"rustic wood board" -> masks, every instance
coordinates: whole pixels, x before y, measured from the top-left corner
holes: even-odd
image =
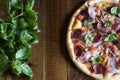
[[[83,4],[85,0],[35,0],[35,6],[34,8],[37,12],[38,10],[38,20],[39,28],[40,28],[42,32],[38,34],[38,38],[40,42],[39,44],[33,46],[32,51],[32,56],[30,62],[31,67],[34,73],[34,75],[33,80],[94,80],[94,79],[88,76],[79,70],[77,68],[73,63],[70,58],[67,51],[66,42],[66,33],[69,22],[71,17],[76,10],[77,9]],[[15,76],[11,76],[11,75],[7,73],[1,77],[0,76],[0,80],[28,80],[25,78],[20,79]]]

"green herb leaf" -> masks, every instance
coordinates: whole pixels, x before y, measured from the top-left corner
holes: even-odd
[[[27,0],[26,3],[25,9],[28,11],[29,10],[33,8],[34,4],[34,0]]]
[[[31,54],[31,53],[30,49],[29,49],[23,48],[25,49],[21,49],[16,52],[15,58],[19,60],[24,60],[24,61],[28,60]]]
[[[18,26],[19,24],[20,28],[27,28],[28,27],[28,23],[26,22],[24,18],[22,18],[18,21]]]
[[[0,75],[5,71],[7,70],[8,66],[8,58],[5,54],[5,53],[1,48],[0,51]]]
[[[26,75],[31,79],[33,75],[31,68],[25,63],[21,64],[20,66],[22,73]]]
[[[93,41],[94,37],[95,36],[91,33],[86,35],[85,36],[85,41],[89,43]]]
[[[84,22],[84,26],[89,26],[91,23],[86,20]]]
[[[23,30],[20,34],[20,39],[23,45],[24,44],[26,47],[31,48],[30,43],[29,45],[30,42],[33,38],[31,34],[29,33],[27,32],[29,31]]]
[[[21,69],[19,65],[19,61],[18,60],[14,60],[16,61],[13,61],[11,65],[12,67],[12,71],[18,76],[22,73]]]
[[[7,33],[6,35],[7,31],[6,33],[7,27],[7,26],[5,22],[3,21],[4,22],[0,22],[0,38],[5,39],[3,40],[7,40]]]
[[[110,21],[106,21],[104,24],[105,27],[107,28],[111,26],[111,22]]]
[[[117,34],[108,34],[104,39],[104,41],[111,42],[117,40],[117,39],[119,36],[119,34],[115,33]]]
[[[91,61],[94,63],[101,63],[103,60],[103,58],[99,56],[93,56],[92,58],[91,56]]]
[[[111,9],[111,14],[114,14],[115,15],[119,13],[119,10],[117,6],[113,7]]]
[[[120,7],[118,7],[118,14],[120,14]]]
[[[11,4],[10,0],[5,1],[7,0],[3,0],[3,4],[6,12],[9,14],[10,14],[11,8]]]
[[[23,5],[22,0],[11,0],[11,6],[16,9],[22,9],[23,7]],[[9,1],[10,0],[8,0],[8,1]]]

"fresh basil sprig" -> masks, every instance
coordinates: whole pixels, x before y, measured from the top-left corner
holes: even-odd
[[[33,74],[31,69],[27,64],[26,62],[28,61],[31,55],[31,45],[39,42],[36,37],[36,34],[41,31],[38,29],[37,18],[37,12],[32,9],[34,5],[34,1],[36,0],[3,0],[3,4],[4,10],[7,16],[2,18],[0,18],[0,74],[1,74],[9,68],[11,68],[12,72],[19,76],[22,74],[26,75],[27,76],[31,79],[32,79]]]
[[[117,40],[119,36],[119,34],[115,33],[117,34],[108,34],[104,39],[104,41],[111,42]]]
[[[85,36],[85,41],[89,43],[93,41],[94,37],[95,36],[91,33],[86,35]]]
[[[86,27],[92,24],[88,21],[86,19],[84,22],[84,26],[86,26]]]
[[[93,56],[92,58],[91,56],[91,61],[94,63],[101,63],[103,60],[103,58],[99,56]]]
[[[111,14],[115,15],[120,14],[120,7],[116,6],[114,7],[112,7],[110,13],[111,11]]]
[[[106,21],[104,24],[105,27],[108,28],[111,26],[111,22],[110,21]]]

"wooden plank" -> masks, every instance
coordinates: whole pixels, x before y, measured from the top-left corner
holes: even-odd
[[[59,44],[60,46],[59,40],[60,42],[59,34],[60,30],[59,32],[60,27],[59,18],[61,17],[59,13],[59,6],[60,1],[56,0],[51,0],[53,1],[47,0],[46,5],[46,13],[49,13],[45,15],[47,16],[46,19],[47,17],[46,21],[47,20],[46,24],[48,24],[44,26],[46,26],[44,29],[44,33],[43,31],[44,35],[44,57],[43,64],[44,62],[43,75],[43,80],[66,80],[67,72],[66,62],[64,61],[63,56],[64,55],[61,55],[60,47]]]
[[[56,68],[54,74],[54,80],[67,80],[67,61],[65,61],[65,57],[64,53],[66,52],[60,51],[62,50],[60,49],[64,47],[59,45],[63,44],[61,43],[61,39],[64,39],[62,38],[64,37],[61,38],[61,31],[63,33],[61,30],[62,27],[63,29],[63,22],[65,18],[66,13],[65,9],[66,11],[66,2],[67,0],[66,1],[62,0],[54,0],[54,5],[55,9],[54,14],[55,14],[54,25],[54,29],[53,34],[54,32],[53,39],[53,43],[54,41],[53,45],[54,43],[53,48],[54,48],[53,53],[54,54],[53,57],[54,55],[53,62],[56,63],[55,68]]]

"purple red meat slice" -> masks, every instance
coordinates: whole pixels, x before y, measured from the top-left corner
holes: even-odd
[[[79,38],[82,32],[80,29],[75,29],[77,30],[73,30],[71,33],[71,38]]]
[[[95,74],[105,74],[106,70],[105,66],[102,64],[94,64],[92,68]]]
[[[74,48],[75,55],[78,57],[81,56],[81,55],[84,50],[82,46],[78,45],[77,44]]]

